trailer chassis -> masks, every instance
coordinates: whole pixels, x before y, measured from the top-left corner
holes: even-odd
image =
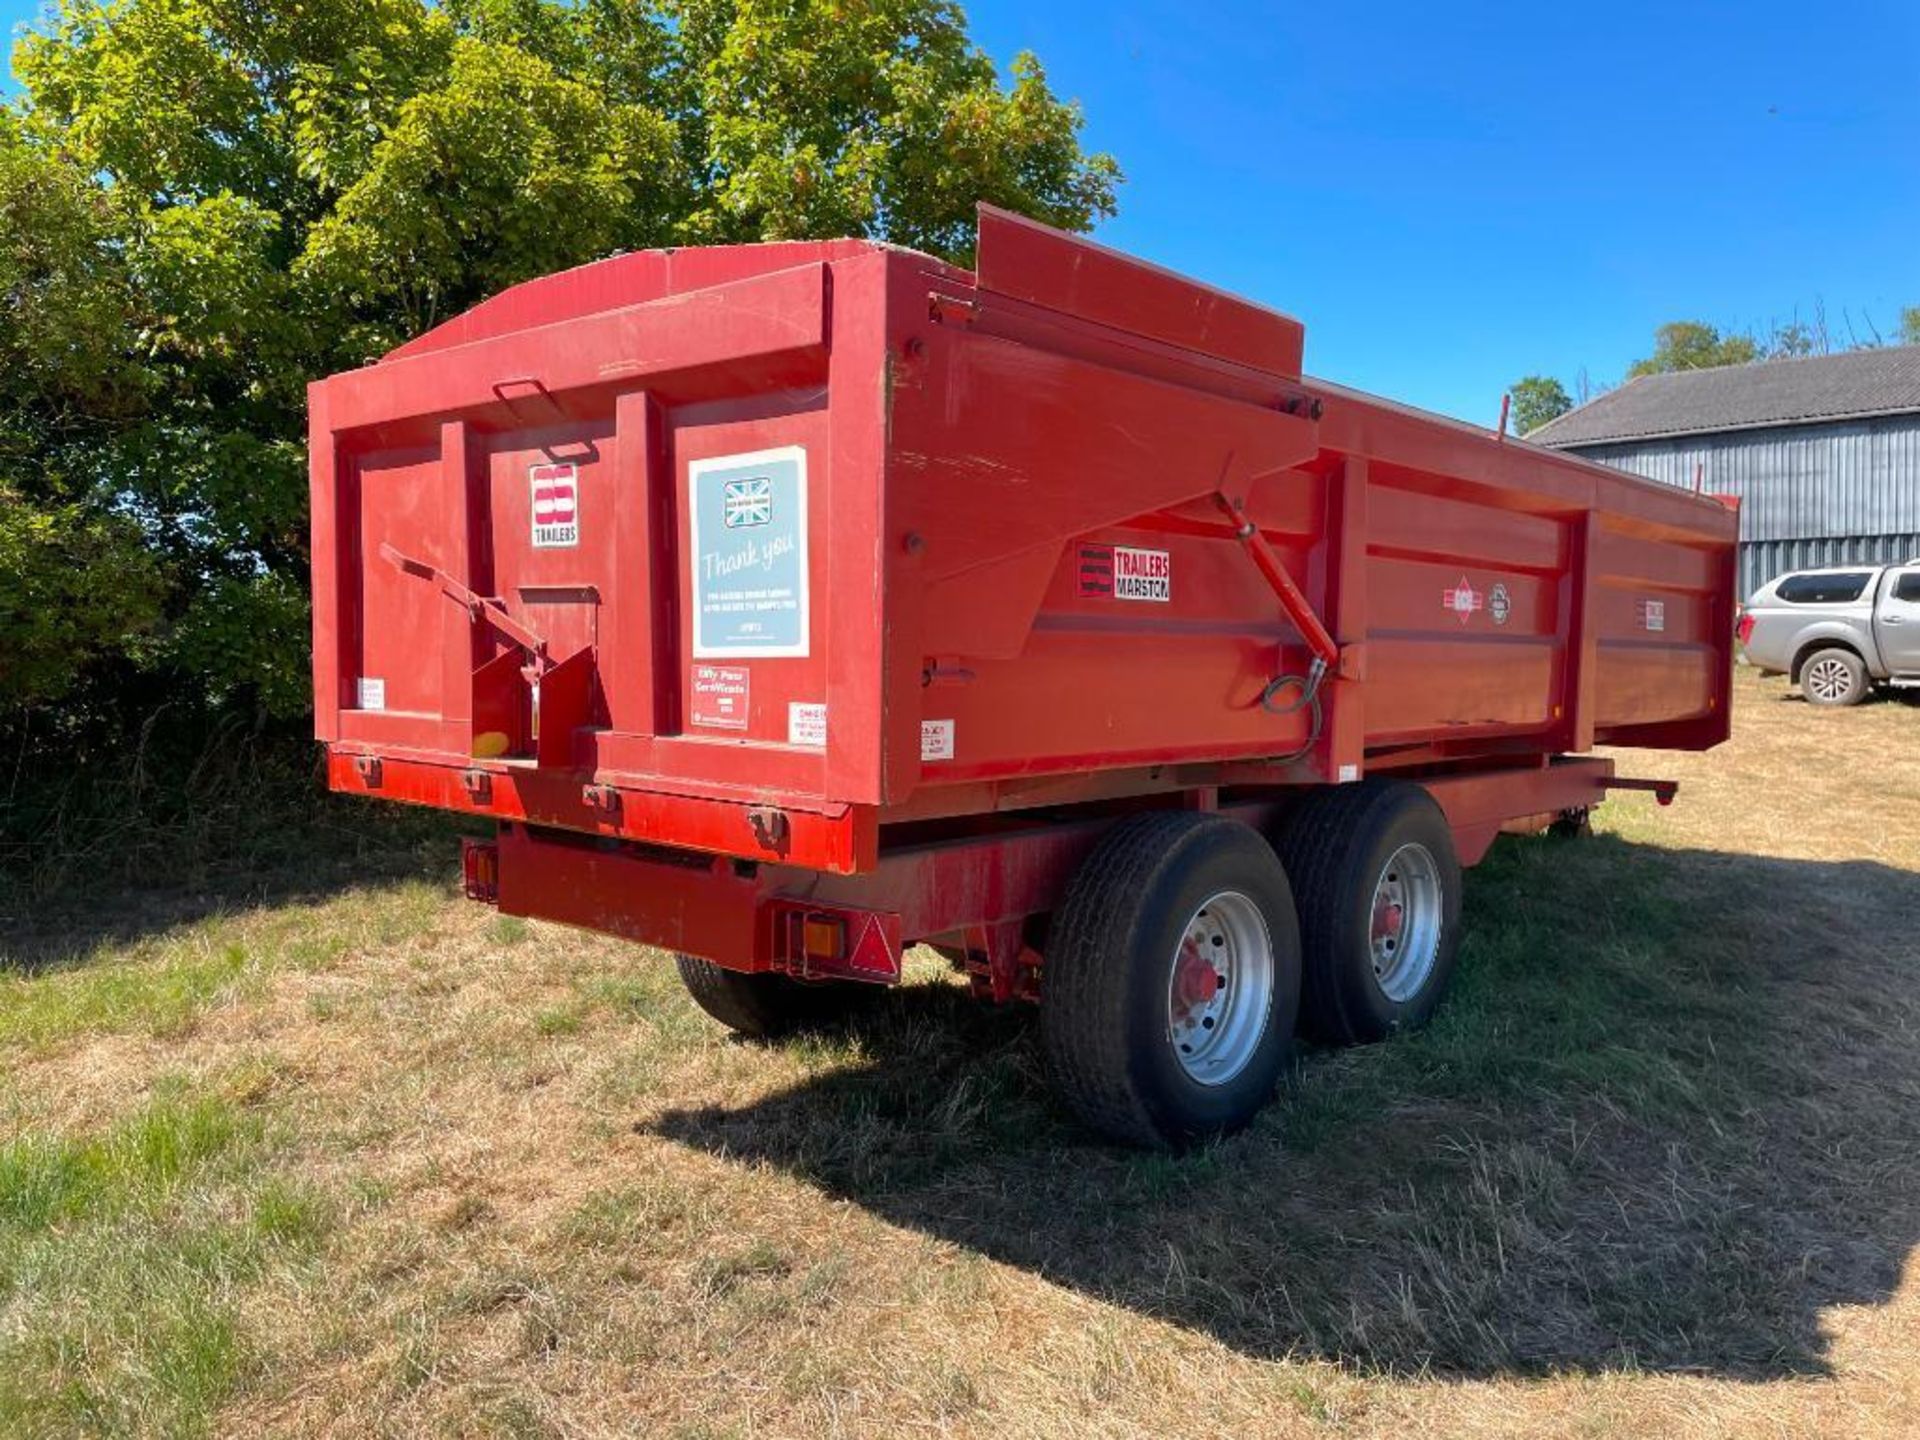
[[[1046,918],[1057,908],[1070,878],[1118,818],[1147,809],[1211,812],[1268,834],[1305,788],[1206,785],[1123,801],[881,827],[877,865],[860,873],[842,874],[706,854],[505,821],[492,841],[464,841],[463,870],[467,895],[511,915],[550,920],[692,955],[742,973],[782,973],[798,979],[898,983],[906,947],[931,943],[966,969],[978,993],[997,1002],[1037,998]],[[1477,864],[1501,830],[1539,831],[1559,817],[1586,813],[1614,789],[1652,789],[1664,805],[1672,799],[1675,783],[1617,778],[1612,759],[1587,756],[1409,776],[1431,795],[1445,815],[1461,865]]]

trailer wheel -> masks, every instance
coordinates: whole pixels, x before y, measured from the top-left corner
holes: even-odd
[[[803,982],[775,973],[741,973],[680,952],[674,958],[682,982],[695,1003],[713,1019],[740,1034],[754,1038],[768,1038],[839,1023],[870,1007],[882,992],[882,987],[854,981]]]
[[[1807,701],[1816,706],[1843,707],[1857,704],[1864,700],[1869,690],[1866,668],[1859,656],[1844,648],[1830,647],[1816,652],[1804,663],[1800,675],[1800,686]]]
[[[1594,834],[1591,807],[1582,806],[1561,811],[1548,826],[1548,834],[1559,839],[1574,840],[1590,838]]]
[[[1144,1147],[1176,1149],[1244,1126],[1271,1097],[1291,1048],[1300,984],[1299,940],[1287,878],[1267,841],[1243,824],[1193,812],[1159,813],[1125,819],[1109,833],[1078,870],[1054,919],[1041,977],[1041,1036],[1051,1079],[1064,1102],[1084,1123],[1114,1139]]]
[[[1286,815],[1276,847],[1294,885],[1303,949],[1303,1029],[1314,1038],[1333,1044],[1369,1043],[1426,1023],[1436,1008],[1450,977],[1457,950],[1461,876],[1449,826],[1435,801],[1422,787],[1408,782],[1372,781],[1323,790],[1305,797]]]

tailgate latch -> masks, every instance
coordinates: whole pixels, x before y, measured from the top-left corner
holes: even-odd
[[[790,846],[791,823],[787,814],[778,808],[765,806],[755,806],[747,810],[746,817],[756,839],[762,847],[784,856]]]

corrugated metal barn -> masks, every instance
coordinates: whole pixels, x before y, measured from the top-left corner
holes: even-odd
[[[1920,347],[1898,347],[1637,378],[1527,435],[1529,441],[1567,450],[1673,485],[1739,496],[1742,502],[1741,594],[1746,595],[1781,572],[1822,565],[1901,562],[1920,556]]]

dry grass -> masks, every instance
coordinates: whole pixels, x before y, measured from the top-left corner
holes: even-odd
[[[354,889],[308,882],[251,909],[93,896],[97,913],[17,942],[32,966],[0,986],[0,1431],[23,1433],[871,1435],[1908,1435],[1920,1398],[1920,707],[1894,701],[1827,715],[1743,677],[1735,744],[1709,756],[1628,756],[1630,771],[1683,778],[1675,808],[1623,798],[1593,841],[1505,840],[1469,883],[1470,936],[1454,998],[1430,1032],[1379,1048],[1306,1055],[1278,1103],[1249,1134],[1182,1162],[1109,1151],[1071,1130],[1045,1096],[1028,1018],[976,1010],[932,964],[865,1029],[770,1049],[729,1042],[694,1011],[663,964],[613,942],[499,918],[454,899],[451,870]]]

